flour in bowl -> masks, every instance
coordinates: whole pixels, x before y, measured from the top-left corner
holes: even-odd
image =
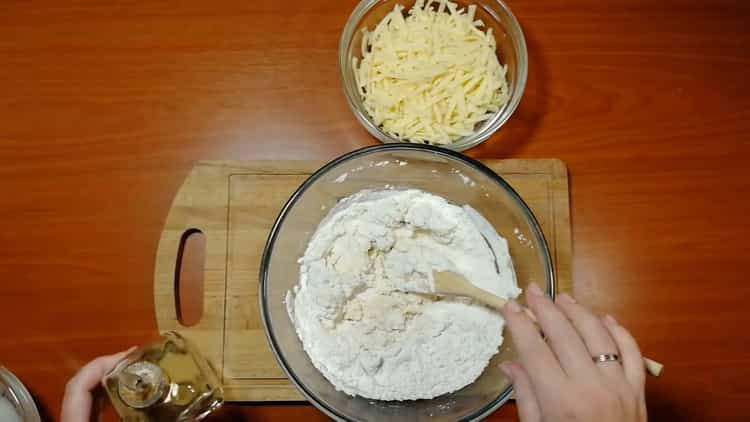
[[[427,399],[458,390],[477,379],[501,344],[504,321],[499,313],[464,299],[437,299],[398,290],[408,284],[431,285],[432,271],[452,271],[462,275],[477,286],[502,297],[516,297],[520,294],[506,242],[473,209],[452,204],[441,197],[419,190],[364,190],[340,201],[320,223],[300,260],[300,280],[293,293],[287,296],[287,306],[299,337],[314,366],[338,389],[348,394],[382,400],[404,400]]]

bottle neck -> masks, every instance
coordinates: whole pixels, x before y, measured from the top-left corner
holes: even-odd
[[[118,392],[121,398],[128,406],[139,409],[151,406],[159,400],[163,398],[166,392],[163,374],[160,367],[148,361],[138,361],[131,364],[127,367],[119,374],[118,387]]]

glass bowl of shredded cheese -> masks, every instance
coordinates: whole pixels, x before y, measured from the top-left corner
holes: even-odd
[[[458,151],[469,149],[486,140],[508,120],[520,102],[526,81],[528,61],[525,40],[520,26],[508,7],[501,0],[471,0],[455,2],[446,0],[362,0],[355,8],[345,26],[339,43],[339,71],[348,103],[356,117],[369,133],[384,143],[405,142],[436,145]]]

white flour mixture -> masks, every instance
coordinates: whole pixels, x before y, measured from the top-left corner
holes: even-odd
[[[425,296],[397,291],[399,287],[411,283],[431,286],[432,271],[452,271],[460,274],[479,287],[503,297],[515,297],[520,294],[506,243],[473,209],[450,204],[444,198],[418,190],[366,190],[355,194],[339,202],[319,225],[302,257],[299,284],[287,298],[287,307],[306,351],[315,367],[339,390],[351,395],[383,400],[410,400],[431,398],[457,390],[473,382],[482,372],[501,344],[504,321],[499,313],[462,299],[434,300]]]

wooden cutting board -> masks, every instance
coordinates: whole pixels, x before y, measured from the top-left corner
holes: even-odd
[[[264,333],[258,310],[258,276],[261,256],[268,233],[279,211],[290,195],[307,177],[325,163],[306,161],[203,161],[196,164],[175,197],[162,232],[156,259],[154,289],[156,315],[159,331],[176,330],[195,342],[217,370],[224,386],[226,401],[291,401],[304,400],[290,383],[274,359]],[[560,160],[483,160],[485,164],[504,177],[518,192],[535,214],[547,239],[555,268],[558,291],[571,291],[571,237],[567,169]],[[179,246],[185,233],[196,229],[203,231],[206,241],[203,295],[203,315],[198,323],[190,327],[181,326],[176,316],[175,283]],[[251,208],[253,213],[239,212]]]

